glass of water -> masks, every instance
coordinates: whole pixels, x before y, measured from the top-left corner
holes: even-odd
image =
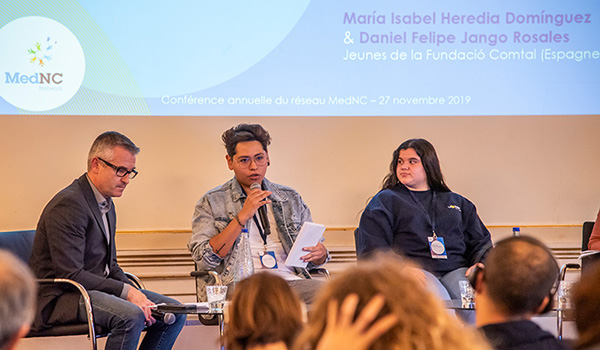
[[[475,292],[469,281],[463,280],[459,281],[459,282],[462,306],[464,308],[474,308],[475,304],[474,299]]]
[[[223,306],[226,299],[227,291],[227,286],[219,285],[213,285],[211,286],[206,286],[207,300],[212,311],[219,312],[223,310]]]

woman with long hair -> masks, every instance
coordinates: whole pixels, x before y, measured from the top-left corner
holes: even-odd
[[[236,284],[235,291],[230,305],[228,309],[229,316],[224,335],[227,350],[288,350],[296,337],[303,327],[301,302],[296,294],[284,279],[274,274],[263,272],[252,275]]]
[[[461,195],[452,192],[444,181],[438,157],[433,145],[424,139],[411,139],[404,142],[394,151],[390,165],[390,171],[384,178],[381,190],[371,199],[362,214],[359,226],[355,233],[357,256],[361,259],[376,251],[392,250],[417,262],[423,269],[412,269],[414,275],[421,283],[437,293],[443,299],[460,299],[459,280],[463,280],[468,269],[483,260],[491,245],[490,234],[480,219],[473,204]]]
[[[489,346],[479,333],[473,329],[465,327],[447,312],[439,299],[419,285],[410,271],[413,267],[397,258],[386,256],[351,267],[342,274],[327,284],[320,292],[310,311],[308,324],[294,346],[294,350],[326,350],[330,349],[363,350],[411,350],[416,349],[439,350],[488,350]],[[342,328],[331,323],[337,319],[332,316],[339,310],[341,317],[350,310],[356,313],[356,319],[352,325],[355,331],[351,332],[341,332]],[[381,303],[377,306],[372,313],[374,303]],[[336,333],[343,336],[331,337]]]

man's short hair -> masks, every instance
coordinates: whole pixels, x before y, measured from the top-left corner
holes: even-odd
[[[33,320],[35,308],[37,292],[37,286],[32,273],[24,263],[8,251],[0,249],[0,349],[4,349],[8,342],[13,339],[24,325],[30,325]]]
[[[88,156],[88,161],[87,166],[89,171],[91,168],[92,158],[97,157],[109,160],[112,156],[114,147],[118,146],[122,147],[135,155],[139,154],[140,149],[126,136],[115,131],[108,131],[99,135],[94,141],[90,149]]]
[[[261,143],[263,149],[267,152],[267,146],[271,143],[271,138],[268,132],[259,124],[240,124],[229,129],[223,133],[222,138],[228,154],[232,158],[236,152],[236,147],[238,143],[242,142],[257,141]]]
[[[525,236],[512,237],[499,241],[489,254],[485,262],[484,278],[489,296],[503,312],[509,315],[516,316],[534,312],[538,310],[544,299],[549,296],[555,291],[559,272],[559,267],[550,250],[541,242],[534,238]]]

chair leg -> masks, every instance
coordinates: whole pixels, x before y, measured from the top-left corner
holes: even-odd
[[[51,280],[37,280],[40,282],[46,282],[51,281],[55,283],[66,283],[71,285],[78,289],[81,294],[82,295],[86,311],[88,324],[88,336],[90,340],[91,350],[97,350],[97,344],[95,330],[95,326],[94,319],[92,311],[91,300],[85,288],[80,284],[74,281],[67,279],[56,278]]]
[[[557,336],[559,340],[562,340],[563,336],[563,312],[561,309],[558,309],[557,312]]]
[[[224,337],[224,316],[222,313],[217,315],[218,321],[219,330],[220,348],[221,350],[225,350]]]

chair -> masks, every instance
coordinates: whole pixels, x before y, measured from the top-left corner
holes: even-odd
[[[600,254],[591,254],[581,258],[581,264],[571,263],[565,264],[561,266],[558,282],[560,287],[560,283],[565,280],[565,277],[568,270],[581,271],[593,261],[600,259]],[[572,320],[569,314],[572,310],[563,310],[558,304],[557,309],[557,335],[560,340],[563,336],[563,322],[566,321]],[[595,222],[591,221],[585,221],[582,226],[582,242],[581,251],[584,252],[588,250],[588,244]]]
[[[565,309],[560,305],[560,301],[557,300],[558,305],[556,305],[557,317],[557,336],[559,340],[563,340],[563,323],[566,321],[573,321],[573,310],[569,308]],[[561,289],[561,282],[565,281],[565,277],[568,270],[582,271],[580,264],[572,263],[568,263],[561,266],[558,280],[557,289]],[[560,297],[560,293],[558,290],[555,294],[558,300]]]
[[[583,223],[582,232],[582,251],[588,250],[588,244],[591,234],[595,222],[591,221],[587,221]]]
[[[596,251],[588,250],[588,245],[595,222],[591,221],[587,221],[583,223],[582,230],[582,244],[581,267],[583,271],[588,266],[592,265],[595,261],[600,260],[600,254]]]
[[[195,277],[196,291],[196,298],[197,302],[202,302],[207,300],[200,294],[199,287],[199,279],[206,279],[208,285],[208,279],[211,278],[213,279],[215,285],[221,285],[222,281],[220,275],[215,271],[206,271],[198,270],[197,264],[195,264],[195,271],[190,272],[190,276]],[[204,325],[218,325],[222,328],[222,320],[214,315],[210,315],[198,314],[199,321]]]
[[[108,331],[102,329],[94,323],[91,301],[86,289],[79,283],[69,279],[57,278],[53,279],[38,279],[38,284],[47,284],[54,283],[64,285],[77,290],[82,296],[84,301],[87,317],[87,323],[57,325],[41,331],[30,331],[26,337],[50,337],[80,335],[88,335],[92,350],[97,350],[97,345],[96,338],[108,335]],[[0,232],[0,248],[10,251],[26,263],[28,263],[31,255],[35,233],[35,230],[26,230],[22,231],[18,231]],[[126,273],[126,274],[138,288],[143,288],[141,281],[134,274]]]

